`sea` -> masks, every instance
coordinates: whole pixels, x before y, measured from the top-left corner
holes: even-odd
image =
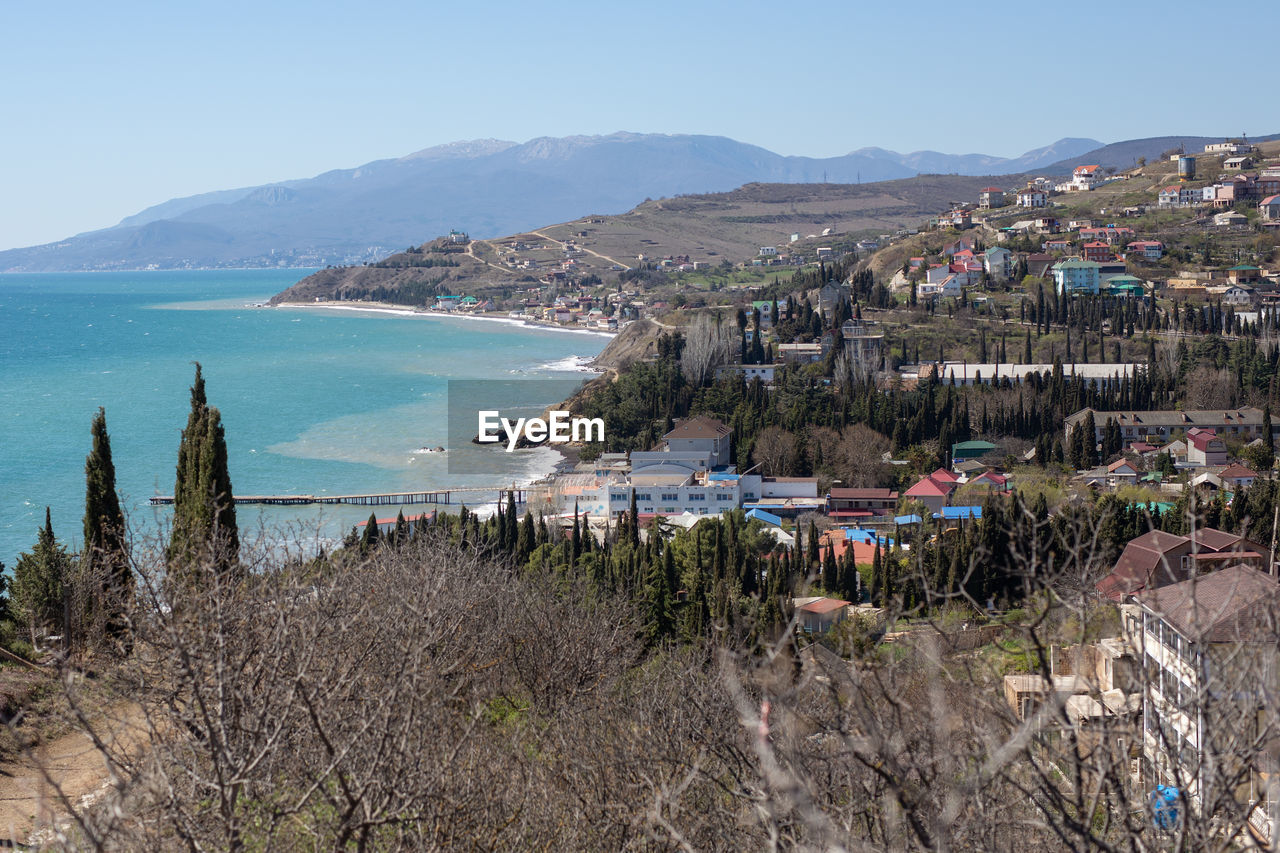
[[[90,421],[99,406],[104,407],[120,492],[136,545],[153,548],[166,530],[170,509],[150,506],[150,496],[173,494],[179,438],[188,414],[195,361],[202,365],[209,403],[220,410],[228,444],[230,475],[236,494],[361,494],[525,483],[549,473],[562,456],[551,448],[486,453],[483,466],[448,465],[448,453],[424,452],[447,443],[447,384],[450,379],[559,380],[533,383],[519,404],[531,411],[561,401],[591,374],[584,364],[608,343],[607,335],[531,326],[518,321],[316,306],[266,307],[261,304],[307,275],[310,270],[232,270],[0,275],[0,559],[8,569],[34,544],[47,505],[58,540],[75,550],[82,539],[85,458],[90,449]],[[330,545],[371,513],[371,507],[322,505],[275,507],[240,505],[237,513],[243,541],[268,541],[281,537]],[[394,517],[399,506],[377,506],[378,517]],[[420,505],[403,507],[406,515],[431,509]]]

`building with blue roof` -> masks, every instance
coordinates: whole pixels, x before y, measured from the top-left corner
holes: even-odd
[[[953,506],[951,507],[943,507],[940,513],[936,513],[932,516],[936,519],[951,520],[982,519],[982,506]]]

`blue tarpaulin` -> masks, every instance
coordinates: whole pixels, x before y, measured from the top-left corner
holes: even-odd
[[[758,519],[763,523],[773,526],[781,526],[782,518],[757,508],[751,510],[746,513],[746,519]]]
[[[1159,785],[1151,792],[1150,799],[1153,815],[1153,821],[1156,828],[1168,830],[1176,828],[1179,822],[1179,811],[1178,807],[1179,791],[1175,786]]]

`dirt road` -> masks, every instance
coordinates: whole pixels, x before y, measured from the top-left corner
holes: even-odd
[[[37,747],[31,755],[21,755],[0,763],[0,839],[8,839],[15,844],[25,845],[33,832],[68,814],[50,779],[73,803],[88,804],[106,792],[109,779],[106,763],[88,735],[81,732],[73,732]],[[102,735],[124,746],[140,744],[144,738],[141,711],[135,708],[117,709],[113,717],[104,719],[100,725]]]

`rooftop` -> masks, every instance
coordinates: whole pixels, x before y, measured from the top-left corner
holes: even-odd
[[[1145,609],[1159,615],[1171,626],[1191,642],[1214,643],[1239,642],[1274,642],[1277,637],[1275,614],[1280,601],[1280,583],[1265,573],[1244,565],[1239,565],[1141,594],[1138,600]]]
[[[707,417],[686,418],[679,423],[669,432],[662,437],[666,440],[714,438],[727,436],[732,433],[732,429],[719,420]]]

